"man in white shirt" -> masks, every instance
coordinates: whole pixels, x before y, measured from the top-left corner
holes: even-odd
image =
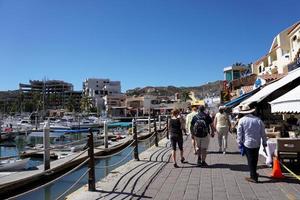
[[[189,134],[190,134],[192,139],[192,143],[194,151],[194,154],[197,154],[196,144],[194,138],[194,137],[191,133],[191,122],[193,118],[197,113],[198,107],[197,105],[192,105],[192,109],[191,113],[189,113],[186,117],[186,125],[185,123],[186,127],[185,126],[188,135]]]

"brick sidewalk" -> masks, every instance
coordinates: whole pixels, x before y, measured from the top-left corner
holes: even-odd
[[[86,188],[71,195],[69,199],[82,199],[86,200],[91,199],[171,199],[169,200],[182,199],[225,200],[258,199],[267,200],[300,199],[300,185],[298,181],[293,179],[274,180],[269,177],[271,169],[266,167],[263,162],[259,161],[259,183],[250,183],[243,179],[249,175],[248,169],[245,157],[240,156],[234,138],[229,135],[228,149],[228,153],[224,155],[217,152],[218,148],[217,142],[217,138],[211,138],[209,149],[209,153],[206,160],[209,166],[206,168],[200,168],[196,166],[196,157],[191,149],[191,140],[189,137],[184,144],[184,154],[188,163],[183,164],[179,163],[180,168],[174,168],[172,162],[168,162],[170,155],[170,148],[162,146],[153,148],[141,155],[141,161],[133,161],[123,166],[115,172],[97,184],[98,192],[87,192]]]

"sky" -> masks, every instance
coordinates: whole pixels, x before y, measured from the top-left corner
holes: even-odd
[[[62,80],[73,84],[75,90],[81,90],[83,81],[87,78],[107,78],[121,81],[122,91],[138,87],[151,86],[197,86],[210,82],[223,79],[223,68],[237,62],[247,63],[254,62],[267,53],[275,36],[280,32],[300,20],[300,0],[287,0],[281,1],[265,0],[156,0],[8,0],[0,0],[0,91],[17,90],[20,83],[27,83],[31,80]]]

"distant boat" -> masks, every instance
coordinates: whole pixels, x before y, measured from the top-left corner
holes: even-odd
[[[27,169],[27,165],[30,159],[31,158],[25,158],[27,159],[22,159],[14,160],[16,159],[11,159],[0,161],[0,171],[18,171]]]

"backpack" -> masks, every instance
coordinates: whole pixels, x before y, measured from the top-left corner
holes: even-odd
[[[193,127],[192,128],[192,134],[197,137],[201,137],[199,138],[205,137],[207,136],[209,131],[208,132],[208,128],[206,122],[204,118],[206,116],[202,116],[196,115],[195,118],[197,118],[195,122]]]

